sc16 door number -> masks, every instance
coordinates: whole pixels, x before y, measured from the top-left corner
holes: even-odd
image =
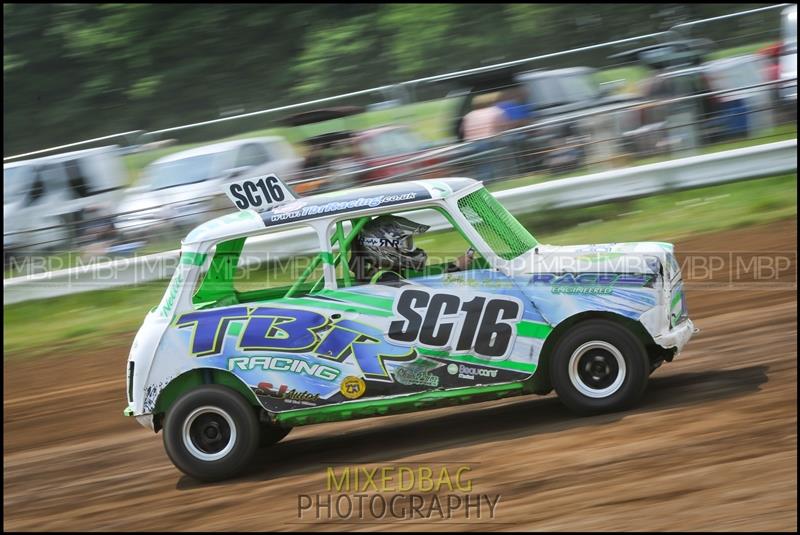
[[[519,300],[505,296],[478,295],[462,296],[451,294],[430,292],[418,289],[405,289],[394,303],[394,314],[401,317],[389,323],[388,338],[403,345],[417,345],[428,348],[445,349],[453,353],[469,353],[497,359],[505,357],[509,354],[516,336],[515,323],[521,319],[523,308]]]

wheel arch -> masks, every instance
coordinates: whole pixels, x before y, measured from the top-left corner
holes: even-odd
[[[158,394],[153,412],[153,426],[156,433],[162,428],[164,417],[168,409],[183,393],[207,384],[215,384],[227,387],[243,395],[247,402],[256,408],[263,409],[251,388],[237,376],[229,371],[216,368],[196,368],[185,372],[172,379]]]
[[[650,348],[656,345],[652,337],[640,322],[613,312],[589,310],[572,315],[558,323],[548,335],[543,344],[536,371],[531,379],[533,392],[542,395],[549,393],[552,389],[549,364],[552,353],[558,342],[569,330],[579,324],[587,321],[601,319],[611,321],[623,327],[632,333],[650,353]]]

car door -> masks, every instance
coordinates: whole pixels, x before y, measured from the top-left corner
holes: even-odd
[[[376,341],[389,344],[394,353],[404,358],[385,359],[367,380],[366,392],[379,392],[385,395],[506,383],[528,379],[536,368],[536,358],[543,342],[543,330],[538,328],[545,321],[511,278],[493,267],[476,252],[469,269],[454,271],[451,259],[464,251],[470,245],[459,232],[447,233],[448,221],[436,210],[415,210],[412,221],[445,232],[431,235],[429,240],[416,239],[413,246],[426,250],[427,265],[421,272],[404,271],[401,276],[373,276],[366,285],[339,279],[340,285],[336,291],[321,292],[320,297],[350,305],[359,316],[351,320],[370,329]],[[355,277],[358,271],[353,264],[353,252],[351,248],[349,267]],[[403,355],[402,347],[411,353]]]

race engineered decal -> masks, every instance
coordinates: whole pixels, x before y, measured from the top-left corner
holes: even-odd
[[[571,273],[560,275],[552,273],[538,273],[531,276],[530,285],[541,284],[550,285],[552,293],[577,294],[612,294],[616,287],[636,288],[641,287],[651,288],[658,277],[651,273],[633,274],[601,273],[581,273],[576,275]]]
[[[469,353],[488,358],[501,359],[508,357],[516,337],[516,323],[522,318],[523,304],[514,297],[472,293],[469,299],[455,294],[436,292],[421,288],[403,290],[394,305],[394,314],[400,317],[389,324],[388,338],[397,343],[433,349],[444,348],[455,354]]]

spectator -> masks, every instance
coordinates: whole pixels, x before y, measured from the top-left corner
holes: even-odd
[[[466,141],[475,141],[491,137],[505,130],[504,117],[503,111],[495,105],[497,98],[497,93],[478,95],[473,101],[472,110],[464,116],[464,137]]]
[[[503,91],[500,102],[496,106],[503,111],[505,130],[515,129],[529,125],[533,119],[532,106],[527,103],[527,92],[523,86],[517,86]],[[525,156],[530,152],[527,146],[528,134],[524,132],[510,132],[502,136],[501,142],[506,151],[511,153],[503,160],[507,166],[506,173],[513,175],[526,171],[531,167]]]
[[[527,96],[523,87],[517,86],[502,93],[501,100],[497,105],[503,112],[507,129],[517,128],[527,125],[533,117],[531,107],[527,102]]]
[[[502,170],[498,168],[498,164],[502,165],[502,158],[500,154],[502,147],[496,136],[508,128],[504,112],[496,105],[498,93],[478,95],[473,101],[473,110],[464,116],[463,122],[464,138],[466,142],[472,142],[472,155],[476,157],[478,166],[476,171],[477,179],[488,182],[502,176]]]

